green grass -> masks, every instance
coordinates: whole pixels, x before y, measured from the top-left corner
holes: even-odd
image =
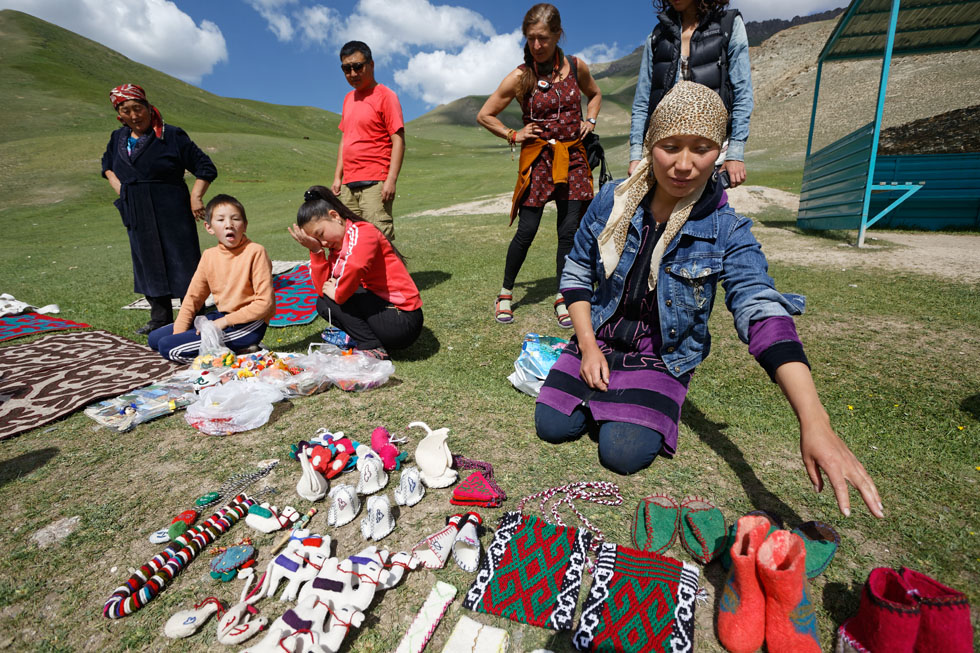
[[[841,270],[772,264],[779,289],[807,294],[808,310],[798,323],[821,395],[836,428],[867,467],[882,494],[888,519],[875,521],[852,492],[853,515],[841,518],[830,491],[814,495],[800,462],[796,421],[779,393],[738,342],[722,304],[712,319],[713,351],[694,377],[683,413],[678,455],[632,477],[616,477],[598,465],[595,444],[587,439],[557,447],[542,445],[533,434],[533,400],[514,391],[506,380],[526,332],[565,336],[551,314],[555,237],[547,217],[515,288],[515,324],[503,327],[490,319],[510,236],[504,215],[403,218],[405,214],[510,191],[516,166],[504,145],[472,123],[431,118],[409,125],[408,150],[395,204],[397,241],[423,294],[426,327],[417,344],[397,356],[395,379],[383,388],[355,395],[336,390],[280,404],[267,426],[226,438],[207,438],[193,431],[178,413],[118,435],[99,428],[81,413],[0,443],[0,500],[6,524],[0,535],[0,645],[16,650],[211,650],[216,646],[213,623],[189,640],[173,643],[161,635],[169,615],[210,595],[236,601],[241,584],[218,585],[208,577],[206,559],[195,562],[142,611],[117,622],[101,617],[102,603],[129,572],[158,552],[145,537],[228,477],[267,457],[283,461],[267,482],[278,490],[274,502],[309,508],[294,495],[299,467],[286,458],[290,446],[322,426],[364,439],[380,424],[400,435],[414,419],[450,428],[451,451],[491,462],[514,510],[521,497],[574,479],[618,482],[625,500],[621,507],[578,506],[613,542],[629,543],[629,521],[637,501],[650,493],[699,494],[715,501],[730,522],[753,507],[776,511],[791,525],[810,519],[828,521],[842,533],[842,548],[825,574],[812,584],[822,645],[829,650],[836,625],[855,611],[866,574],[876,565],[911,566],[967,593],[973,605],[980,605],[977,490],[980,443],[980,311],[976,286],[900,272]],[[128,337],[147,315],[118,308],[134,299],[127,241],[106,182],[98,177],[99,160],[113,122],[101,88],[137,65],[122,61],[112,80],[66,82],[38,51],[29,57],[10,47],[19,68],[1,61],[0,103],[13,102],[10,78],[32,98],[59,98],[58,86],[75,84],[77,103],[92,101],[96,117],[75,129],[38,130],[39,119],[3,105],[0,145],[0,290],[35,303],[59,303],[65,316]],[[181,123],[214,158],[221,174],[210,191],[236,194],[249,210],[249,234],[277,259],[304,258],[286,231],[307,185],[330,180],[335,154],[334,129],[324,129],[307,141],[299,128],[264,128],[305,110],[265,106],[273,121],[236,129],[239,101],[209,97],[197,115],[189,99]],[[437,578],[465,591],[473,579],[452,566],[439,572],[417,571],[371,606],[366,627],[352,634],[349,651],[391,651]],[[447,490],[432,490],[417,507],[402,509],[395,532],[382,543],[392,550],[409,548],[454,512]],[[510,630],[513,650],[572,651],[569,636],[470,613],[480,621]],[[703,574],[712,599],[698,607],[696,637],[701,651],[720,651],[713,625],[723,573],[713,564]],[[269,331],[264,342],[282,351],[300,351],[317,338],[323,323]],[[29,536],[57,519],[80,515],[80,527],[59,545],[40,551]],[[1,12],[0,29],[7,44],[37,43],[38,33],[19,13]],[[313,528],[331,533],[343,557],[364,547],[356,524],[328,530],[323,503]],[[756,168],[771,184],[792,189],[791,174],[761,160]],[[438,651],[463,610],[458,598],[429,646]],[[271,619],[283,612],[284,605],[267,599],[257,606]],[[272,536],[254,536],[264,565]],[[784,213],[759,215],[762,224],[786,223]],[[240,539],[248,530],[237,526],[219,545]],[[481,511],[492,528],[504,510]],[[32,339],[24,338],[0,346],[0,352]],[[95,45],[77,45],[80,60]],[[421,435],[411,430],[410,454]],[[678,546],[668,553],[688,559]],[[336,117],[320,112],[325,125]]]

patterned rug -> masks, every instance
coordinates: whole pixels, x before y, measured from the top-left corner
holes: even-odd
[[[91,325],[35,313],[23,313],[23,314],[0,317],[0,342],[27,335],[48,331],[53,331],[82,328],[89,328]]]
[[[307,324],[317,318],[316,305],[317,294],[313,286],[308,265],[301,265],[290,271],[273,277],[276,301],[276,312],[270,322],[270,326],[277,327],[282,327]]]
[[[179,368],[148,348],[107,332],[94,331],[46,336],[28,344],[3,347],[0,359],[0,440],[51,422],[100,399],[116,396],[170,375]]]

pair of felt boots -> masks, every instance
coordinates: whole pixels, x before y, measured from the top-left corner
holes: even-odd
[[[819,653],[821,649],[817,635],[816,613],[808,594],[805,563],[806,551],[803,538],[786,530],[770,531],[771,522],[765,516],[747,515],[737,520],[735,540],[730,549],[732,565],[719,602],[718,633],[722,645],[731,653],[750,653],[758,650],[765,641],[769,653]]]
[[[898,572],[890,568],[880,567],[872,570],[863,590],[857,614],[839,627],[836,652],[841,653],[923,653],[937,651],[944,653],[971,653],[974,649],[969,602],[963,593],[939,583],[925,574],[906,568]]]

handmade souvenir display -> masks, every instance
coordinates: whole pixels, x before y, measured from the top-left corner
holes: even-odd
[[[280,653],[284,651],[315,651],[319,653],[336,653],[351,628],[361,627],[364,617],[362,612],[348,606],[334,609],[312,596],[306,600],[299,602],[295,607],[288,610],[271,624],[265,637],[254,645],[244,649],[241,653]]]
[[[443,648],[441,653],[455,653],[459,651],[465,651],[473,653],[507,653],[509,642],[509,635],[505,630],[480,623],[464,615],[460,618]]]
[[[304,586],[299,595],[299,601],[306,601],[311,594],[334,609],[349,606],[363,611],[368,609],[372,602],[376,593],[388,579],[390,572],[384,567],[389,555],[387,550],[378,550],[375,546],[369,546],[342,561],[335,557],[327,560],[315,578]]]
[[[235,578],[239,569],[248,566],[254,565],[256,552],[247,537],[245,542],[225,548],[217,554],[210,564],[210,574],[212,578],[225,582],[230,581]]]
[[[419,443],[416,449],[415,460],[421,471],[420,476],[428,488],[443,488],[453,484],[457,479],[457,472],[452,467],[452,457],[447,442],[449,428],[441,428],[434,431],[424,422],[411,422],[407,428],[420,427],[426,430],[427,435]]]
[[[373,494],[383,489],[387,485],[389,478],[380,459],[375,457],[366,457],[359,454],[358,467],[360,477],[356,488],[358,493],[366,495]]]
[[[407,441],[404,438],[396,440],[392,439],[388,430],[383,427],[376,427],[372,433],[371,438],[371,449],[378,454],[384,465],[385,471],[391,471],[400,468],[402,461],[407,457],[407,453],[402,453],[393,445]]]
[[[890,568],[880,567],[872,570],[863,589],[857,613],[838,628],[837,653],[880,653],[884,652],[907,653],[933,651],[945,653],[970,653],[974,650],[974,636],[968,600],[965,594],[942,584],[924,574],[904,567],[898,572]]]
[[[425,647],[449,606],[457,592],[456,587],[441,581],[437,581],[396,649],[394,653],[420,653]]]
[[[131,614],[153,599],[170,581],[206,547],[244,516],[253,500],[244,495],[239,495],[234,501],[217,512],[200,525],[191,528],[163,551],[144,565],[122,585],[116,589],[104,605],[103,613],[105,617],[115,619]]]
[[[264,533],[271,533],[293,525],[301,516],[292,506],[286,506],[280,511],[278,507],[265,502],[260,505],[254,504],[250,507],[249,512],[245,519],[246,524],[252,528]]]
[[[453,558],[462,570],[471,573],[475,572],[480,562],[481,547],[479,537],[479,533],[482,528],[482,518],[478,513],[468,512],[462,518],[458,532],[455,537],[452,548]]]
[[[572,641],[576,648],[583,651],[608,650],[636,653],[652,651],[668,651],[686,653],[693,651],[694,616],[698,587],[699,571],[696,565],[675,560],[656,553],[646,552],[604,542],[599,549],[593,574],[593,583],[585,601],[578,627]]]
[[[174,412],[178,409],[186,406],[196,399],[196,387],[189,382],[175,381],[158,382],[108,400],[101,401],[86,408],[83,413],[101,425],[126,433],[137,425]]]
[[[492,464],[482,461],[469,459],[459,455],[452,455],[453,465],[458,471],[469,470],[476,470],[454,489],[450,502],[456,505],[462,505],[488,507],[498,507],[507,498],[505,493],[495,482]]]
[[[506,617],[515,621],[556,630],[571,629],[587,554],[592,537],[591,533],[585,530],[549,524],[543,520],[516,512],[509,512],[504,515],[463,603],[465,608]]]
[[[423,566],[429,569],[441,569],[448,559],[463,519],[462,515],[457,514],[448,518],[446,526],[438,531],[420,541],[413,549],[412,554]]]
[[[361,507],[361,502],[359,497],[353,486],[345,484],[336,486],[330,490],[329,495],[332,500],[332,504],[328,512],[328,525],[336,527],[340,527],[352,522],[359,512]]]
[[[296,599],[303,584],[317,576],[318,572],[330,555],[331,538],[326,535],[309,534],[301,539],[291,539],[284,551],[270,561],[266,569],[266,576],[262,592],[264,596],[274,596],[283,580],[286,584],[278,600],[288,602]]]
[[[193,609],[182,610],[175,613],[166,623],[164,627],[164,634],[168,637],[173,639],[190,637],[209,619],[212,614],[217,613],[219,618],[224,614],[226,606],[215,597],[209,597],[195,605]]]
[[[302,475],[296,486],[297,494],[304,499],[311,502],[316,502],[326,496],[329,486],[328,481],[318,472],[313,467],[309,459],[307,451],[302,450],[297,453],[297,458],[301,465],[302,469]]]
[[[383,494],[369,497],[366,506],[366,514],[361,521],[361,530],[363,538],[370,540],[379,541],[391,533],[395,526],[395,522],[388,496]]]
[[[404,506],[415,506],[424,496],[425,492],[425,488],[422,482],[418,468],[413,466],[402,470],[398,488],[395,489],[394,493],[396,504]]]
[[[219,354],[214,354],[210,353],[198,355],[192,362],[190,368],[194,370],[208,370],[216,368],[222,368],[231,367],[236,359],[235,354],[229,350]]]

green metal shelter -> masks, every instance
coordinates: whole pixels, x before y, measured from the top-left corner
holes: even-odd
[[[863,246],[867,228],[885,218],[883,225],[937,229],[954,227],[980,229],[980,153],[878,155],[878,147],[892,57],[980,48],[980,0],[852,0],[819,55],[797,225],[809,229],[859,229],[858,246]],[[875,120],[813,153],[812,146],[823,67],[826,62],[882,58]]]

